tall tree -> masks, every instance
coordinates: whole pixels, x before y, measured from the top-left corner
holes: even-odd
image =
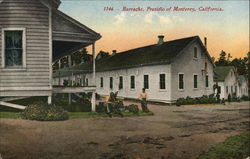
[[[107,52],[101,50],[97,55],[96,58],[97,60],[101,59],[112,56]]]
[[[226,52],[222,50],[220,54],[220,56],[218,60],[218,61],[215,62],[216,66],[227,66],[228,64],[227,53]]]
[[[71,57],[72,65],[77,65],[84,61],[85,62],[91,60],[87,57],[90,55],[87,54],[87,50],[85,47],[84,49],[78,50],[78,51],[73,53],[72,55],[71,53]]]

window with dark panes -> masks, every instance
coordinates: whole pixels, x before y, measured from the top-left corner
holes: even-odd
[[[103,77],[101,77],[100,80],[100,87],[103,88]]]
[[[194,75],[194,88],[198,88],[198,75]]]
[[[148,75],[144,75],[144,87],[145,89],[149,89],[149,76]]]
[[[207,74],[206,76],[206,82],[205,80],[206,84],[205,83],[206,87],[209,87],[209,79]]]
[[[110,77],[110,89],[113,89],[113,77]]]
[[[23,31],[4,31],[4,40],[5,47],[4,45],[5,57],[5,67],[19,67],[23,65]]]
[[[88,86],[88,78],[86,78],[86,86]]]
[[[165,85],[166,81],[165,77],[166,79],[165,74],[160,74],[160,89],[166,89],[166,83]]]
[[[179,74],[179,89],[184,89],[184,74]]]
[[[119,78],[119,89],[123,89],[123,77],[121,75]]]
[[[130,88],[133,89],[135,88],[135,76],[131,76],[130,79]]]

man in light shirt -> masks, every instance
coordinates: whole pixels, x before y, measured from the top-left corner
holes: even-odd
[[[143,88],[141,94],[140,92],[139,98],[141,101],[141,105],[143,113],[144,112],[149,112],[148,108],[147,107],[147,93],[145,92],[145,88]]]

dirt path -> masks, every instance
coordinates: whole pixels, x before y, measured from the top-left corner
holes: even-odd
[[[17,119],[0,119],[0,153],[4,159],[12,159],[16,158],[21,159],[79,159],[190,159],[195,158],[201,151],[206,150],[213,145],[223,141],[230,136],[238,134],[249,129],[249,103],[244,102],[240,103],[232,103],[231,105],[195,106],[188,106],[176,107],[149,105],[149,109],[155,113],[155,116],[139,117],[115,118],[74,119],[61,122],[45,122],[29,121]]]

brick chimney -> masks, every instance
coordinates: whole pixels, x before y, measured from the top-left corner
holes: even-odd
[[[157,45],[160,45],[164,43],[164,35],[159,35],[158,37],[158,41]]]
[[[204,37],[204,43],[206,49],[207,47],[207,37]]]

